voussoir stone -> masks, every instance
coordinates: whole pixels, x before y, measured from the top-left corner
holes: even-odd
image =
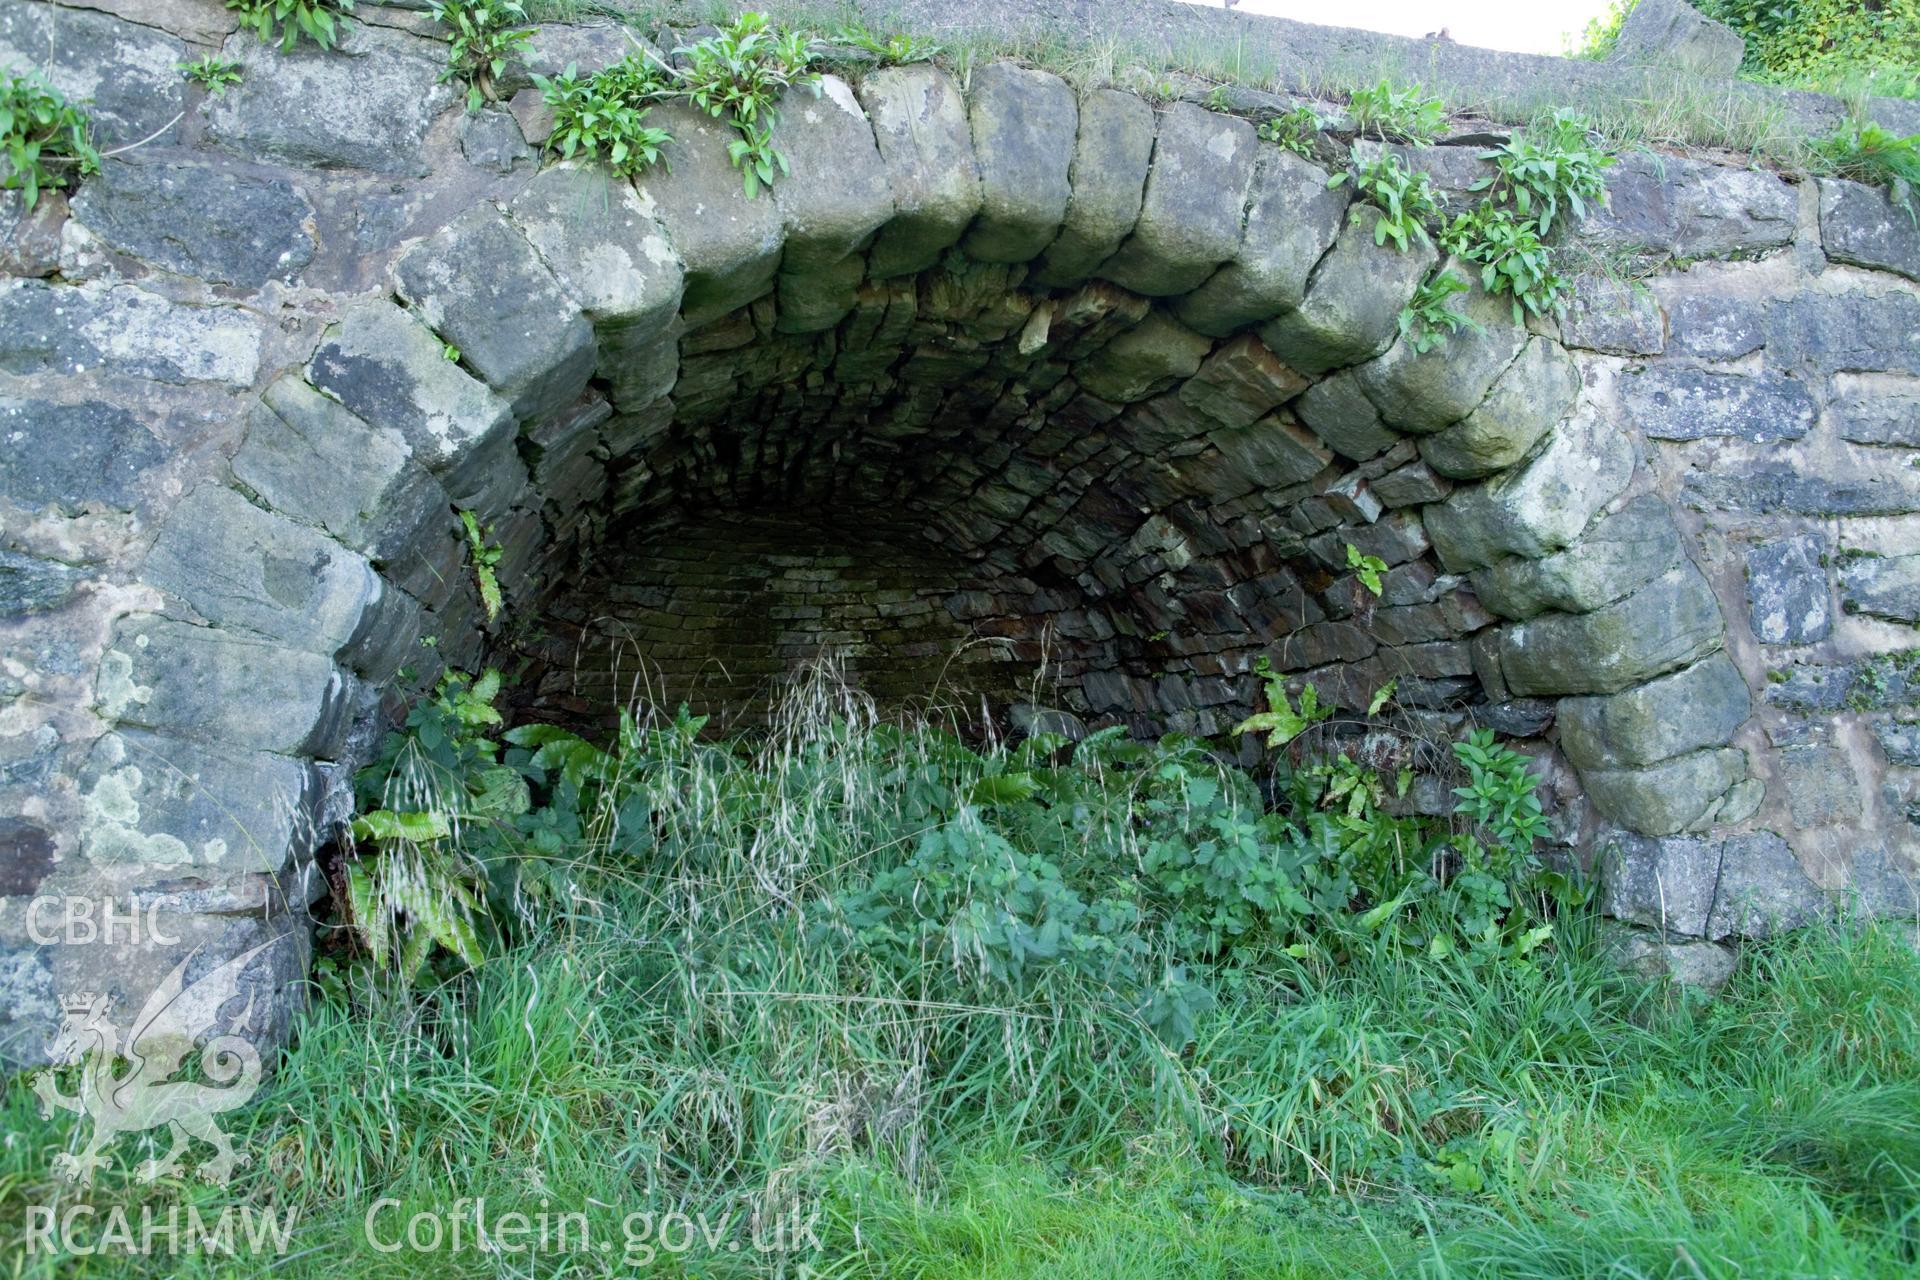
[[[1194,291],[1175,303],[1175,315],[1198,331],[1221,337],[1246,325],[1263,323],[1302,304],[1312,271],[1333,244],[1343,222],[1349,199],[1346,187],[1329,188],[1325,170],[1279,147],[1261,147],[1249,193],[1244,234],[1233,257]]]
[[[454,85],[440,82],[445,57],[443,44],[349,21],[337,45],[324,51],[305,41],[285,53],[248,32],[236,33],[222,47],[221,56],[240,65],[242,79],[205,103],[207,136],[222,147],[254,158],[267,157],[309,167],[365,169],[376,173],[422,175],[428,170],[422,149],[432,122],[458,101]]]
[[[741,176],[728,159],[727,146],[737,136],[729,125],[685,103],[655,105],[649,123],[668,130],[673,140],[663,148],[663,162],[644,171],[633,180],[643,210],[661,224],[679,256],[685,272],[683,311],[689,325],[696,325],[741,307],[771,291],[783,247],[784,220],[776,202],[764,193],[752,201],[745,197]]]
[[[1314,382],[1299,399],[1297,408],[1300,418],[1333,449],[1355,461],[1366,461],[1383,452],[1402,438],[1381,420],[1378,410],[1362,390],[1356,370],[1346,370]]]
[[[181,500],[171,512],[141,570],[142,578],[188,604],[197,614],[220,627],[247,631],[328,656],[338,655],[374,680],[385,679],[400,664],[417,631],[417,617],[404,596],[390,591],[364,558],[317,530],[254,506],[233,489],[206,483]]]
[[[1084,95],[1079,102],[1077,139],[1070,173],[1071,194],[1061,231],[1042,257],[1035,275],[1037,282],[1050,287],[1071,287],[1082,283],[1115,253],[1134,228],[1140,213],[1155,137],[1155,114],[1145,101],[1133,94],[1100,88]]]
[[[1517,359],[1501,374],[1484,400],[1460,421],[1419,441],[1420,455],[1436,472],[1456,480],[1475,479],[1493,474],[1521,460],[1535,449],[1541,439],[1572,411],[1581,388],[1580,371],[1564,350],[1546,338],[1536,337],[1529,340]]]
[[[1691,440],[1713,437],[1738,437],[1757,442],[1792,440],[1804,436],[1817,422],[1819,407],[1813,395],[1801,381],[1772,373],[1748,374],[1656,366],[1621,378],[1621,394],[1630,420],[1647,435],[1658,439]]]
[[[1131,235],[1114,256],[1099,268],[1101,276],[1134,292],[1155,297],[1183,294],[1197,288],[1241,247],[1247,193],[1253,177],[1257,145],[1252,124],[1181,101],[1161,112],[1141,209]]]
[[[458,497],[484,469],[492,468],[502,448],[511,453],[515,422],[509,403],[447,358],[441,341],[407,311],[381,298],[352,305],[329,330],[309,365],[308,381],[365,421],[396,429],[405,440],[415,459]]]
[[[1511,321],[1511,304],[1486,292],[1476,284],[1466,292],[1452,295],[1442,305],[1467,323],[1422,353],[1410,335],[1404,335],[1378,358],[1356,369],[1362,388],[1379,409],[1383,420],[1398,429],[1422,434],[1439,431],[1461,420],[1482,403],[1495,383],[1528,345],[1529,334]]]
[[[526,239],[495,207],[483,203],[405,251],[393,264],[392,276],[399,294],[435,332],[458,347],[459,359],[477,372],[526,420],[557,409],[576,398],[591,375],[596,355],[592,328]]]
[[[1251,334],[1243,334],[1223,344],[1205,359],[1195,374],[1182,383],[1177,393],[1179,401],[1224,427],[1246,426],[1306,389],[1309,380],[1281,362]]]
[[[968,255],[982,262],[1013,263],[1029,261],[1047,248],[1063,225],[1071,195],[1070,176],[1078,127],[1077,102],[1071,89],[1057,76],[996,61],[976,71],[969,86],[968,118],[981,187],[980,213],[961,245]]]
[[[291,856],[305,855],[317,844],[323,783],[313,763],[265,751],[249,751],[131,729],[105,734],[94,746],[80,781],[83,789],[78,834],[82,855],[99,867],[152,866],[217,874],[281,872]]]
[[[1585,614],[1547,614],[1504,628],[1500,638],[1500,667],[1509,691],[1518,696],[1615,693],[1700,659],[1720,648],[1725,629],[1716,597],[1696,567],[1686,561],[1620,601]]]
[[[1383,214],[1371,205],[1357,204],[1349,207],[1341,233],[1311,275],[1301,306],[1272,320],[1259,331],[1263,342],[1286,362],[1306,373],[1315,374],[1369,359],[1385,350],[1397,334],[1400,313],[1435,262],[1434,249],[1418,242],[1402,253],[1391,241],[1377,245],[1373,232]]]
[[[1752,712],[1751,694],[1743,677],[1726,652],[1719,652],[1676,672],[1614,695],[1562,698],[1557,711],[1561,749],[1572,763],[1583,769],[1644,767],[1691,751],[1724,745]]]
[[[72,200],[73,217],[103,244],[156,267],[218,283],[256,289],[271,280],[290,281],[313,258],[312,205],[293,181],[239,173],[216,165],[144,162],[132,157],[108,165],[85,183]]]
[[[149,615],[136,615],[118,623],[96,680],[96,706],[104,718],[118,725],[149,729],[195,740],[295,755],[329,758],[342,746],[354,697],[354,684],[323,655],[240,634]]]
[[[1190,331],[1156,308],[1139,324],[1124,332],[1076,366],[1076,377],[1085,391],[1106,401],[1122,403],[1145,399],[1194,374],[1212,346],[1210,339]]]
[[[1456,488],[1446,500],[1425,508],[1427,526],[1444,565],[1452,572],[1467,572],[1513,556],[1538,559],[1568,546],[1582,534],[1595,513],[1625,489],[1637,462],[1632,445],[1596,415],[1582,413],[1563,423],[1544,449],[1526,463],[1478,484]]]
[[[1884,189],[1842,180],[1820,179],[1820,226],[1823,249],[1830,260],[1899,274],[1920,281],[1920,226],[1907,210],[1896,205]]]
[[[1538,559],[1513,558],[1473,572],[1472,583],[1482,603],[1503,617],[1520,621],[1549,610],[1582,614],[1614,602],[1676,566],[1683,553],[1679,532],[1665,503],[1656,496],[1644,493],[1597,520],[1573,546]]]
[[[835,266],[866,244],[895,211],[888,174],[877,149],[872,127],[849,85],[839,77],[828,75],[820,78],[818,96],[791,90],[783,102],[772,140],[787,155],[790,170],[776,181],[772,195],[785,221],[784,273],[802,274]]]
[[[1696,828],[1710,818],[1722,796],[1748,776],[1745,751],[1725,748],[1696,751],[1644,768],[1581,768],[1580,780],[1602,815],[1628,830],[1648,836],[1666,836]]]
[[[862,79],[856,94],[866,110],[887,175],[895,210],[894,218],[877,236],[869,261],[869,272],[877,279],[918,272],[934,265],[945,250],[957,242],[981,208],[982,193],[965,100],[949,75],[930,64],[884,68]]]

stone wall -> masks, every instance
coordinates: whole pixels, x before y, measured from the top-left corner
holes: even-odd
[[[1906,637],[1914,612],[1920,232],[1877,191],[1671,156],[1628,158],[1581,238],[1599,260],[1652,271],[1640,284],[1592,277],[1563,323],[1515,324],[1503,303],[1466,299],[1482,326],[1424,354],[1399,339],[1397,315],[1434,259],[1374,244],[1375,212],[1234,117],[989,62],[961,81],[931,65],[876,70],[788,103],[777,133],[793,174],[748,202],[712,119],[663,107],[671,164],[627,185],[589,168],[535,162],[547,126],[535,95],[464,114],[418,13],[366,5],[339,51],[281,54],[238,34],[213,0],[173,0],[141,21],[41,2],[0,7],[0,62],[38,65],[53,48],[58,80],[96,97],[105,145],[140,142],[71,196],[7,218],[0,357],[0,1055],[35,1056],[66,991],[137,1001],[170,956],[201,946],[200,965],[267,943],[261,1003],[284,1028],[307,947],[313,854],[347,816],[348,779],[392,710],[442,662],[469,669],[506,652],[481,613],[456,512],[476,512],[500,544],[509,620],[584,626],[638,573],[670,576],[727,521],[775,522],[810,564],[845,571],[847,529],[915,531],[911,595],[930,634],[993,639],[1082,723],[1219,733],[1257,704],[1259,658],[1351,708],[1394,679],[1399,732],[1429,738],[1488,723],[1540,757],[1562,846],[1602,865],[1607,909],[1683,948],[1805,921],[1854,896],[1872,910],[1913,914],[1915,705]],[[29,909],[57,896],[150,905],[178,941],[80,946],[39,938]],[[545,27],[532,68],[604,65],[630,46],[621,30]],[[216,46],[246,71],[215,99],[156,72]],[[1478,172],[1472,141],[1418,155],[1456,193]],[[560,653],[525,686],[534,699],[571,696]],[[1351,569],[1355,551],[1388,565],[1377,598]]]

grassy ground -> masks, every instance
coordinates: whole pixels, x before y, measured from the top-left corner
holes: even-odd
[[[1502,961],[1357,939],[1287,946],[1252,939],[1204,973],[1217,1001],[1171,1041],[1089,972],[1034,960],[1022,982],[986,974],[956,949],[902,959],[846,925],[848,894],[904,860],[936,797],[939,739],[880,730],[854,718],[793,724],[752,753],[682,740],[629,772],[622,803],[643,798],[656,839],[643,857],[608,857],[623,837],[596,820],[581,845],[594,855],[550,879],[508,949],[474,972],[400,991],[324,964],[314,1006],[272,1082],[227,1126],[252,1163],[224,1190],[176,1179],[141,1188],[129,1172],[150,1150],[127,1138],[91,1193],[55,1180],[52,1159],[84,1138],[84,1124],[43,1120],[19,1081],[0,1100],[0,1273],[22,1276],[394,1276],[1241,1277],[1283,1276],[1910,1277],[1920,1252],[1920,960],[1894,929],[1842,924],[1750,948],[1724,996],[1709,1004],[1623,978],[1599,960],[1589,918],[1563,916],[1549,945]],[[184,1205],[292,1212],[291,1236],[268,1256],[129,1255],[105,1237],[116,1205],[131,1217]],[[1093,791],[1044,807],[1102,857],[1132,857]],[[83,1203],[82,1256],[49,1256],[32,1225]],[[1147,803],[1146,782],[1117,772],[1120,799]]]

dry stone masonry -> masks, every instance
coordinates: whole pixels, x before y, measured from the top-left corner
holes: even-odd
[[[1503,302],[1468,300],[1482,326],[1422,355],[1399,337],[1398,315],[1434,259],[1374,243],[1375,211],[1234,116],[1066,82],[1018,64],[886,67],[789,100],[777,130],[793,172],[749,202],[711,118],[663,107],[671,162],[632,182],[536,158],[549,125],[534,93],[467,115],[418,12],[364,5],[338,51],[278,53],[241,34],[214,0],[65,6],[18,0],[0,7],[0,59],[93,98],[105,146],[144,140],[66,198],[6,207],[0,322],[0,1058],[33,1059],[66,992],[102,988],[130,1000],[187,949],[213,960],[270,940],[280,961],[258,1007],[283,1030],[307,953],[315,855],[346,817],[350,777],[391,713],[443,666],[517,665],[526,713],[587,720],[636,687],[750,724],[772,681],[803,656],[835,649],[890,703],[947,695],[1005,729],[1034,724],[1223,734],[1259,700],[1258,658],[1351,708],[1393,679],[1406,723],[1437,736],[1489,724],[1539,757],[1564,849],[1599,866],[1607,913],[1642,929],[1636,953],[1673,963],[1841,908],[1914,915],[1920,808],[1920,230],[1879,191],[1672,156],[1626,158],[1583,236],[1598,251],[1668,264],[1634,284],[1596,273],[1561,323],[1514,324]],[[106,947],[46,941],[32,904],[60,895],[135,904],[162,929]],[[618,27],[544,27],[529,62],[592,69],[631,47]],[[486,625],[458,512],[491,527],[508,613]],[[171,69],[210,50],[244,64],[244,79],[211,99]],[[1413,155],[1456,191],[1479,165],[1467,145]],[[1350,569],[1349,547],[1387,565],[1377,598]]]

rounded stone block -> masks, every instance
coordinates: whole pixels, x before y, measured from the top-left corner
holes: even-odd
[[[1602,815],[1630,831],[1649,836],[1666,836],[1702,828],[1710,822],[1723,796],[1747,776],[1746,752],[1734,749],[1695,751],[1643,769],[1581,769],[1579,778]]]
[[[683,314],[689,325],[696,325],[736,309],[766,294],[772,287],[783,246],[785,220],[775,200],[764,192],[754,201],[745,197],[741,176],[728,159],[728,145],[738,137],[729,125],[683,102],[655,105],[648,122],[669,131],[673,140],[663,148],[663,162],[636,176],[633,185],[643,210],[663,227],[685,270]]]
[[[1368,360],[1386,350],[1398,333],[1399,315],[1435,262],[1434,249],[1417,243],[1404,253],[1390,243],[1375,243],[1375,228],[1383,214],[1371,205],[1351,205],[1340,235],[1312,273],[1301,306],[1269,322],[1260,331],[1261,340],[1281,358],[1303,372],[1315,374]]]
[[[1570,761],[1581,769],[1643,767],[1695,750],[1725,745],[1752,711],[1752,697],[1743,676],[1723,651],[1671,674],[1615,695],[1564,698],[1556,708],[1561,747]]]
[[[1070,172],[1071,196],[1060,233],[1044,253],[1034,277],[1048,287],[1073,287],[1086,281],[1120,246],[1137,222],[1154,147],[1155,117],[1152,108],[1136,95],[1100,88],[1083,96],[1079,101],[1077,142]]]
[[[1098,273],[1129,291],[1152,297],[1174,296],[1196,289],[1241,247],[1247,195],[1255,167],[1256,141],[1253,127],[1248,122],[1181,101],[1161,112],[1141,209],[1130,237]]]
[[[1549,339],[1534,336],[1498,378],[1485,398],[1460,421],[1420,440],[1420,456],[1435,472],[1456,480],[1478,479],[1506,469],[1531,453],[1547,433],[1573,410],[1582,385],[1578,368],[1564,350]]]
[[[1332,448],[1354,461],[1366,461],[1392,447],[1402,438],[1381,420],[1378,410],[1364,393],[1355,372],[1348,370],[1314,382],[1299,399],[1297,411],[1301,419]]]
[[[1174,304],[1175,316],[1199,332],[1221,337],[1249,325],[1262,323],[1302,305],[1311,273],[1333,244],[1342,225],[1350,197],[1345,187],[1329,188],[1325,170],[1279,147],[1261,146],[1249,192],[1244,234],[1233,257],[1195,290]]]
[[[480,205],[401,254],[391,271],[396,290],[434,331],[458,348],[458,357],[510,403],[515,414],[524,420],[557,410],[577,398],[592,373],[596,356],[593,332],[581,310],[556,281],[525,236],[492,205]]]
[[[625,347],[654,340],[664,333],[677,315],[684,290],[684,271],[667,233],[649,213],[631,184],[599,168],[582,164],[560,164],[535,175],[506,206],[506,213],[574,303],[587,315],[602,343]]]
[[[1145,399],[1194,374],[1211,347],[1211,340],[1186,329],[1157,309],[1136,325],[1075,366],[1076,377],[1087,392],[1109,402],[1124,403]]]
[[[789,170],[777,179],[772,194],[784,220],[786,249],[781,271],[802,275],[839,266],[855,251],[865,246],[895,212],[889,176],[878,152],[872,127],[849,85],[837,76],[825,75],[819,80],[817,97],[802,91],[789,91],[780,105],[780,117],[773,130],[773,142],[788,158]]]
[[[1506,685],[1515,696],[1615,693],[1700,659],[1720,648],[1725,628],[1716,598],[1692,562],[1685,562],[1621,601],[1586,614],[1550,614],[1504,628],[1500,636],[1500,667]]]
[[[885,68],[862,78],[856,95],[866,111],[886,173],[896,213],[877,236],[868,265],[877,280],[920,271],[934,265],[944,251],[958,241],[981,208],[982,191],[964,99],[949,75],[929,64]]]
[[[1646,493],[1628,501],[1617,510],[1599,519],[1573,546],[1540,559],[1510,559],[1472,573],[1473,586],[1482,603],[1507,619],[1521,620],[1549,610],[1581,614],[1614,602],[1676,566],[1682,555],[1681,536],[1663,499]]]
[[[1475,410],[1530,342],[1526,330],[1512,322],[1510,304],[1483,291],[1477,284],[1464,293],[1453,294],[1444,302],[1445,309],[1467,322],[1424,352],[1405,334],[1379,358],[1357,368],[1360,383],[1386,423],[1401,430],[1423,434],[1439,431],[1460,421]],[[1454,271],[1455,279],[1464,278],[1464,272]]]
[[[981,201],[978,216],[962,243],[962,250],[977,261],[1020,264],[1038,256],[1054,240],[1064,222],[1071,194],[1070,171],[1077,143],[1078,107],[1072,90],[1059,77],[997,61],[975,71],[968,96],[968,120],[980,181]]]

